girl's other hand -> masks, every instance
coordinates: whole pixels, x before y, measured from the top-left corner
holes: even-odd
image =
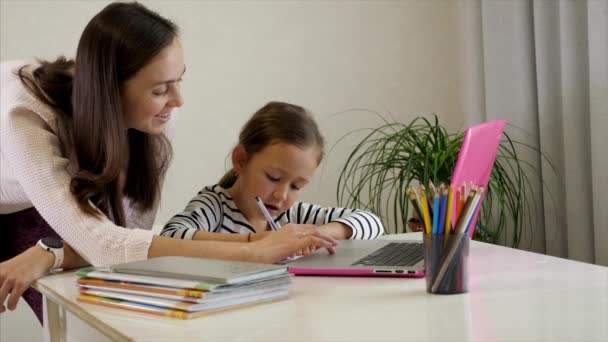
[[[329,235],[323,232],[313,225],[287,224],[278,231],[270,234],[266,237],[251,244],[255,246],[254,252],[256,256],[255,259],[261,262],[274,263],[292,255],[307,255],[312,254],[317,248],[326,248],[331,253],[335,253],[335,248],[339,242]]]

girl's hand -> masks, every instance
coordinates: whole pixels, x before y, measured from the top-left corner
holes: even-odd
[[[44,276],[54,263],[54,255],[44,250],[38,246],[33,246],[22,253],[4,262],[0,263],[0,313],[5,312],[6,308],[4,304],[6,302],[8,309],[15,310],[19,299],[34,281]]]
[[[322,228],[325,226],[305,225],[295,225],[303,229],[313,230],[316,231],[315,234],[319,234],[320,236],[324,236],[324,238],[333,240],[335,244],[331,247],[327,248],[327,250],[330,254],[334,254],[336,250],[335,247],[337,244],[339,239],[334,236],[329,232]],[[301,250],[296,253],[295,256],[306,256],[311,254],[315,252],[318,248],[313,246],[309,246]]]
[[[332,222],[327,224],[318,226],[318,229],[339,240],[347,239],[351,237],[352,233],[352,228],[342,223],[338,222]]]
[[[287,224],[278,231],[267,235],[267,237],[252,243],[255,247],[253,251],[255,254],[255,259],[261,262],[274,263],[292,255],[309,255],[319,248],[327,248],[330,253],[334,253],[337,245],[338,241],[327,234],[321,231],[313,225]]]

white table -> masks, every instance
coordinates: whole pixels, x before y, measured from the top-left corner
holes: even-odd
[[[183,340],[233,341],[246,340],[269,341],[386,341],[393,340],[436,341],[491,340],[512,341],[608,341],[608,268],[473,241],[470,252],[470,293],[460,295],[432,295],[425,293],[425,279],[333,277],[295,277],[290,298],[285,301],[229,311],[185,321],[137,313],[76,302],[76,277],[73,272],[49,276],[39,280],[35,286],[46,296],[46,310],[49,320],[47,336],[59,340],[95,340],[99,339],[172,341]],[[405,234],[387,238],[420,239],[420,234]]]

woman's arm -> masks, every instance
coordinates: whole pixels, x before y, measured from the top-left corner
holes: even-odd
[[[252,242],[257,241],[266,237],[273,232],[267,231],[258,233],[244,234],[237,234],[217,233],[202,231],[196,231],[191,239],[196,240],[215,241],[234,242]]]
[[[81,256],[95,266],[103,266],[146,259],[154,233],[150,230],[136,229],[127,229],[116,225],[106,217],[94,217],[82,212],[70,190],[71,177],[67,170],[69,162],[63,155],[60,141],[58,137],[43,117],[55,124],[54,116],[42,104],[38,104],[40,114],[23,106],[17,106],[6,113],[2,113],[2,126],[1,143],[3,155],[8,159],[14,176],[19,183],[25,194],[48,224]]]
[[[183,256],[245,261],[267,263],[274,263],[303,250],[306,256],[319,248],[333,249],[337,242],[317,231],[290,225],[257,241],[249,243],[240,243],[216,241],[194,241],[155,236],[152,241],[148,257],[173,256]],[[35,280],[43,276],[54,263],[54,256],[38,246],[34,246],[21,254],[0,264],[0,313],[6,311],[5,300],[10,310],[14,310],[21,295]],[[68,245],[64,243],[64,259],[62,267],[66,269],[84,266],[88,263]]]
[[[216,240],[186,240],[154,236],[148,257],[150,258],[159,256],[172,255],[189,256],[229,260],[235,260],[266,263],[274,263],[305,249],[311,252],[319,248],[326,248],[333,250],[337,243],[335,239],[323,232],[303,226],[290,225],[276,232],[269,232],[253,234],[251,243],[243,242],[237,242],[237,239],[247,239],[247,234],[231,234],[209,233],[198,236],[202,238],[212,238]]]

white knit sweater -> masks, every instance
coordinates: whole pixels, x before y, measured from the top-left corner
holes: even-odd
[[[94,266],[103,266],[132,261],[146,259],[153,235],[151,229],[158,206],[146,212],[140,212],[132,208],[127,198],[123,203],[128,229],[116,225],[107,218],[99,219],[86,214],[81,211],[70,191],[70,177],[66,169],[68,162],[62,151],[57,133],[57,115],[52,109],[38,100],[26,90],[14,72],[26,62],[5,62],[1,64],[0,113],[0,214],[11,213],[34,206],[49,225],[83,257]],[[23,234],[27,234],[26,228],[18,228],[23,230]]]

